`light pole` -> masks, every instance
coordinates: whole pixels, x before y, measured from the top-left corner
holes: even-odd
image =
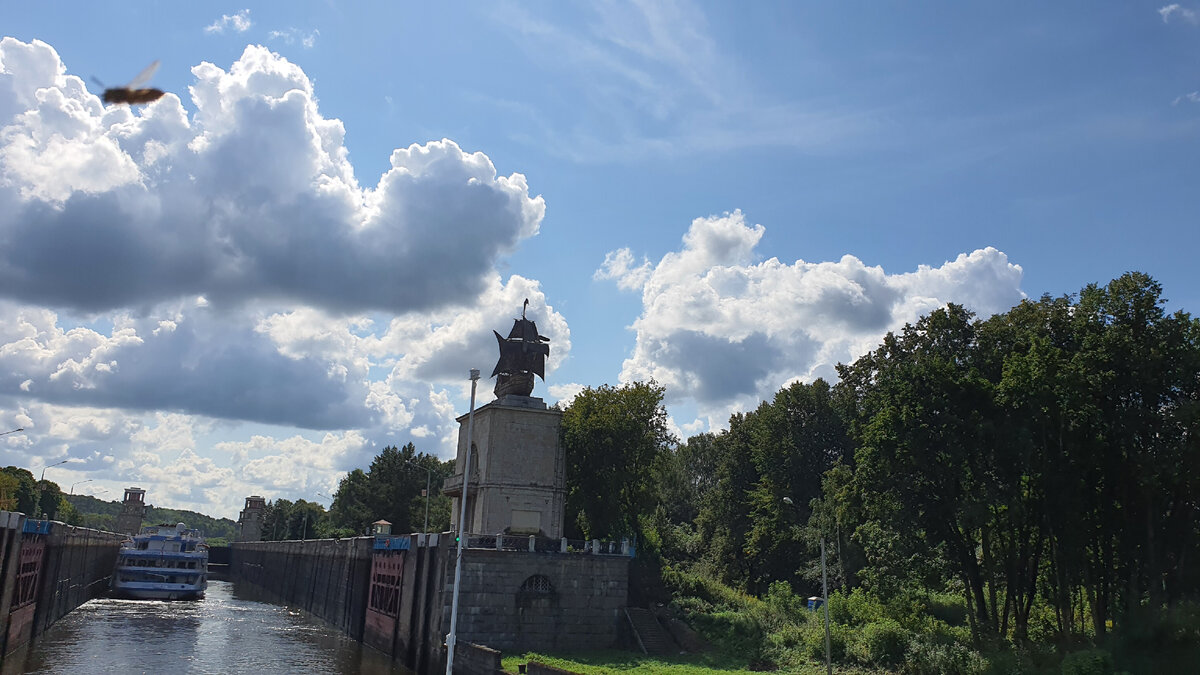
[[[17,428],[12,430],[1,432],[0,431],[0,436],[6,435],[19,432],[23,432],[25,430],[22,428]]]
[[[55,463],[43,466],[41,474],[38,483],[38,498],[36,508],[37,517],[39,518],[43,515],[42,513],[41,498],[44,492],[44,487],[42,483],[44,480],[44,476],[46,469],[63,464],[69,461],[69,458]]]
[[[831,642],[829,616],[825,542],[824,534],[822,532],[821,541],[822,590],[822,606],[824,614],[825,644],[825,652],[827,671],[827,675],[832,675],[831,654]],[[793,500],[789,497],[785,496],[782,500],[786,505],[795,506]]]
[[[44,466],[41,473],[39,480],[40,483],[44,478],[45,470],[49,468],[63,464],[71,460],[69,458],[58,462]]]
[[[79,484],[93,481],[95,479],[84,479],[86,480],[77,481],[71,484],[69,494],[73,496],[73,491],[75,486]]]
[[[467,511],[468,484],[473,437],[473,418],[477,383],[481,373],[478,369],[470,369],[471,393],[468,421],[468,430],[466,450],[462,470],[461,500],[457,536],[457,546],[450,631],[446,639],[447,652],[446,675],[453,675],[453,664],[456,640],[456,631],[462,561],[466,534],[464,525]]]
[[[424,533],[428,533],[429,510],[429,503],[431,495],[431,479],[433,471],[411,460],[406,459],[405,462],[424,470],[427,472],[427,487],[425,493],[425,521],[423,531]]]

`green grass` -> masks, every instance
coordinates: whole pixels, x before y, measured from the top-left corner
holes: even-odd
[[[746,663],[711,654],[696,654],[673,656],[648,656],[632,652],[616,650],[562,654],[555,656],[536,652],[502,657],[502,667],[506,673],[518,673],[518,664],[534,661],[584,675],[606,675],[610,673],[623,673],[653,675],[704,675],[711,674],[734,675],[758,675],[758,671],[751,670]],[[799,669],[779,670],[773,672],[801,675],[822,675],[825,671],[823,663],[814,663]],[[849,669],[835,664],[834,671],[842,675],[861,674],[878,672],[864,669]]]

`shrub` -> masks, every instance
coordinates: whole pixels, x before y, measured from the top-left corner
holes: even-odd
[[[904,661],[910,638],[910,633],[891,618],[867,624],[860,630],[858,643],[861,648],[858,655],[865,664],[885,667],[898,665]]]
[[[1115,664],[1111,654],[1103,649],[1090,649],[1068,654],[1063,660],[1061,666],[1061,675],[1112,675],[1115,670]]]
[[[908,675],[979,675],[989,671],[988,665],[981,655],[962,644],[934,639],[929,636],[919,635],[910,639],[904,658],[902,672]]]
[[[860,626],[884,618],[884,609],[879,600],[861,588],[855,588],[848,596],[840,592],[835,592],[830,595],[829,604],[830,617],[831,621],[848,626]]]

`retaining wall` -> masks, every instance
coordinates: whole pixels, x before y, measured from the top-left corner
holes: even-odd
[[[368,536],[346,539],[269,542],[237,542],[231,546],[229,574],[237,581],[255,585],[269,598],[279,603],[302,609],[338,628],[354,639],[362,641],[366,609],[373,539]]]
[[[72,526],[53,521],[27,520],[23,514],[0,511],[0,655],[7,655],[40,635],[62,617],[83,603],[106,592],[115,565],[118,549],[126,535]]]

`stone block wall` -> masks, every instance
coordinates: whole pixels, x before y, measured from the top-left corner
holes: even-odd
[[[458,623],[458,639],[506,651],[596,649],[611,646],[617,642],[622,609],[627,605],[630,558],[622,556],[541,553],[468,549],[464,554]],[[448,632],[453,586],[454,554],[448,555],[443,610],[443,634]]]
[[[501,667],[501,652],[487,647],[471,643],[459,643],[456,649],[454,664],[454,675],[497,675],[502,672]]]

